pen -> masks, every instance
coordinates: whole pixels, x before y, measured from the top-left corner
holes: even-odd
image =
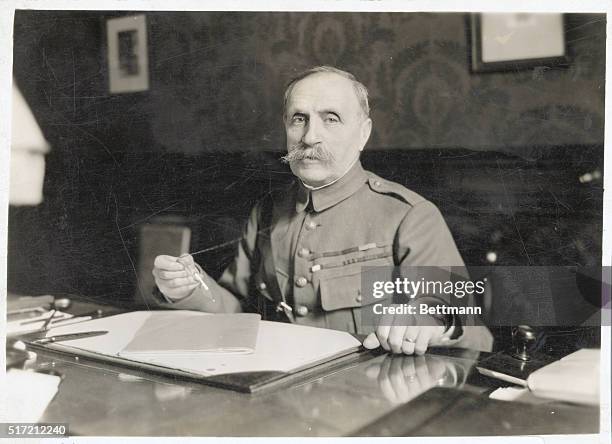
[[[93,319],[93,317],[91,316],[80,316],[78,317],[59,319],[51,322],[51,323],[53,327],[65,326],[74,324],[86,321]]]
[[[199,282],[202,286],[204,290],[208,292],[206,294],[208,297],[213,303],[217,301],[215,299],[212,295],[209,290],[209,288],[204,281],[199,273],[196,272],[194,275],[194,278],[199,281]]]
[[[200,274],[195,267],[191,267],[188,266],[179,260],[188,255],[188,253],[186,253],[180,256],[179,255],[178,262],[181,263],[188,271],[190,267],[191,268],[195,269],[196,270],[192,273],[192,277],[200,283],[202,287],[205,291],[209,291],[210,290],[208,286],[203,279]],[[211,297],[211,298],[214,303],[214,298]]]
[[[38,323],[47,321],[49,318],[44,318],[38,317],[34,319],[30,319],[20,322],[19,326],[20,325],[25,325]],[[64,315],[61,313],[54,313],[50,318],[51,319],[56,319],[51,322],[54,323],[62,319]]]
[[[57,310],[56,309],[52,309],[49,316],[46,320],[41,328],[43,331],[47,330],[49,325],[54,317]]]
[[[74,340],[97,336],[104,335],[108,333],[108,331],[98,330],[100,331],[94,331],[74,333],[47,337],[39,339],[32,341],[33,343],[38,344],[45,344],[57,342]]]
[[[195,279],[199,281],[199,283],[203,286],[204,290],[209,291],[209,287],[206,284],[202,278],[199,273],[195,273],[194,276]]]

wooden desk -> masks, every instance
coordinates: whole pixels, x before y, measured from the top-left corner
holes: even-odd
[[[598,433],[600,409],[559,403],[543,405],[522,405],[489,400],[487,395],[495,386],[495,381],[479,375],[473,366],[478,353],[449,349],[442,355],[427,354],[423,357],[397,356],[371,354],[369,359],[314,380],[261,395],[244,394],[83,360],[78,360],[46,351],[38,353],[37,359],[29,367],[40,370],[52,369],[64,376],[58,393],[45,412],[42,422],[66,422],[72,435],[107,436],[341,436],[354,434],[375,436],[430,435],[444,436],[467,435]]]

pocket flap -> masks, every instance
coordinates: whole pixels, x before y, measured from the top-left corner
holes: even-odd
[[[322,308],[326,311],[330,311],[345,308],[361,306],[362,299],[361,290],[361,273],[325,278],[320,280],[320,292]]]

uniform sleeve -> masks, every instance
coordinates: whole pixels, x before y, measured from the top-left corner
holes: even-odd
[[[402,268],[402,275],[405,271],[410,274],[412,278],[436,280],[469,279],[469,275],[449,229],[440,212],[435,205],[428,201],[423,200],[412,207],[407,213],[399,226],[394,245],[394,253],[396,257],[396,263]],[[453,319],[453,325],[445,334],[440,345],[445,345],[487,351],[492,350],[492,336],[488,329],[482,323],[478,317],[470,316],[463,316]],[[420,296],[421,301],[430,304],[451,304],[452,295],[437,295],[425,294]],[[455,333],[454,324],[458,321],[462,324],[463,333],[460,337],[451,339]],[[460,302],[464,305],[474,305],[473,297]]]
[[[399,227],[396,240],[396,253],[398,257],[398,264],[410,266],[443,266],[464,267],[464,264],[449,230],[441,214],[435,205],[428,201],[421,201],[412,207],[407,213]]]
[[[259,260],[259,253],[257,249],[257,242],[259,222],[261,219],[261,204],[257,204],[251,211],[250,215],[242,234],[242,238],[238,246],[235,257],[232,262],[226,269],[220,278],[218,282],[220,286],[233,294],[244,304],[249,299],[249,290],[252,276]]]
[[[257,259],[256,243],[258,228],[258,222],[261,212],[261,205],[256,205],[252,210],[243,232],[233,260],[216,283],[210,276],[209,276],[197,265],[202,272],[202,276],[209,289],[208,291],[201,287],[196,288],[190,295],[176,302],[171,302],[160,294],[157,301],[157,305],[165,308],[195,310],[210,312],[237,312],[242,310],[243,302],[248,298],[250,281],[254,264]]]

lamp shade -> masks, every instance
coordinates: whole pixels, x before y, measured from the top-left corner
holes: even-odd
[[[12,97],[12,124],[9,196],[9,205],[39,205],[43,199],[43,187],[45,168],[45,155],[49,150],[49,145],[44,136],[23,96],[13,80]]]

